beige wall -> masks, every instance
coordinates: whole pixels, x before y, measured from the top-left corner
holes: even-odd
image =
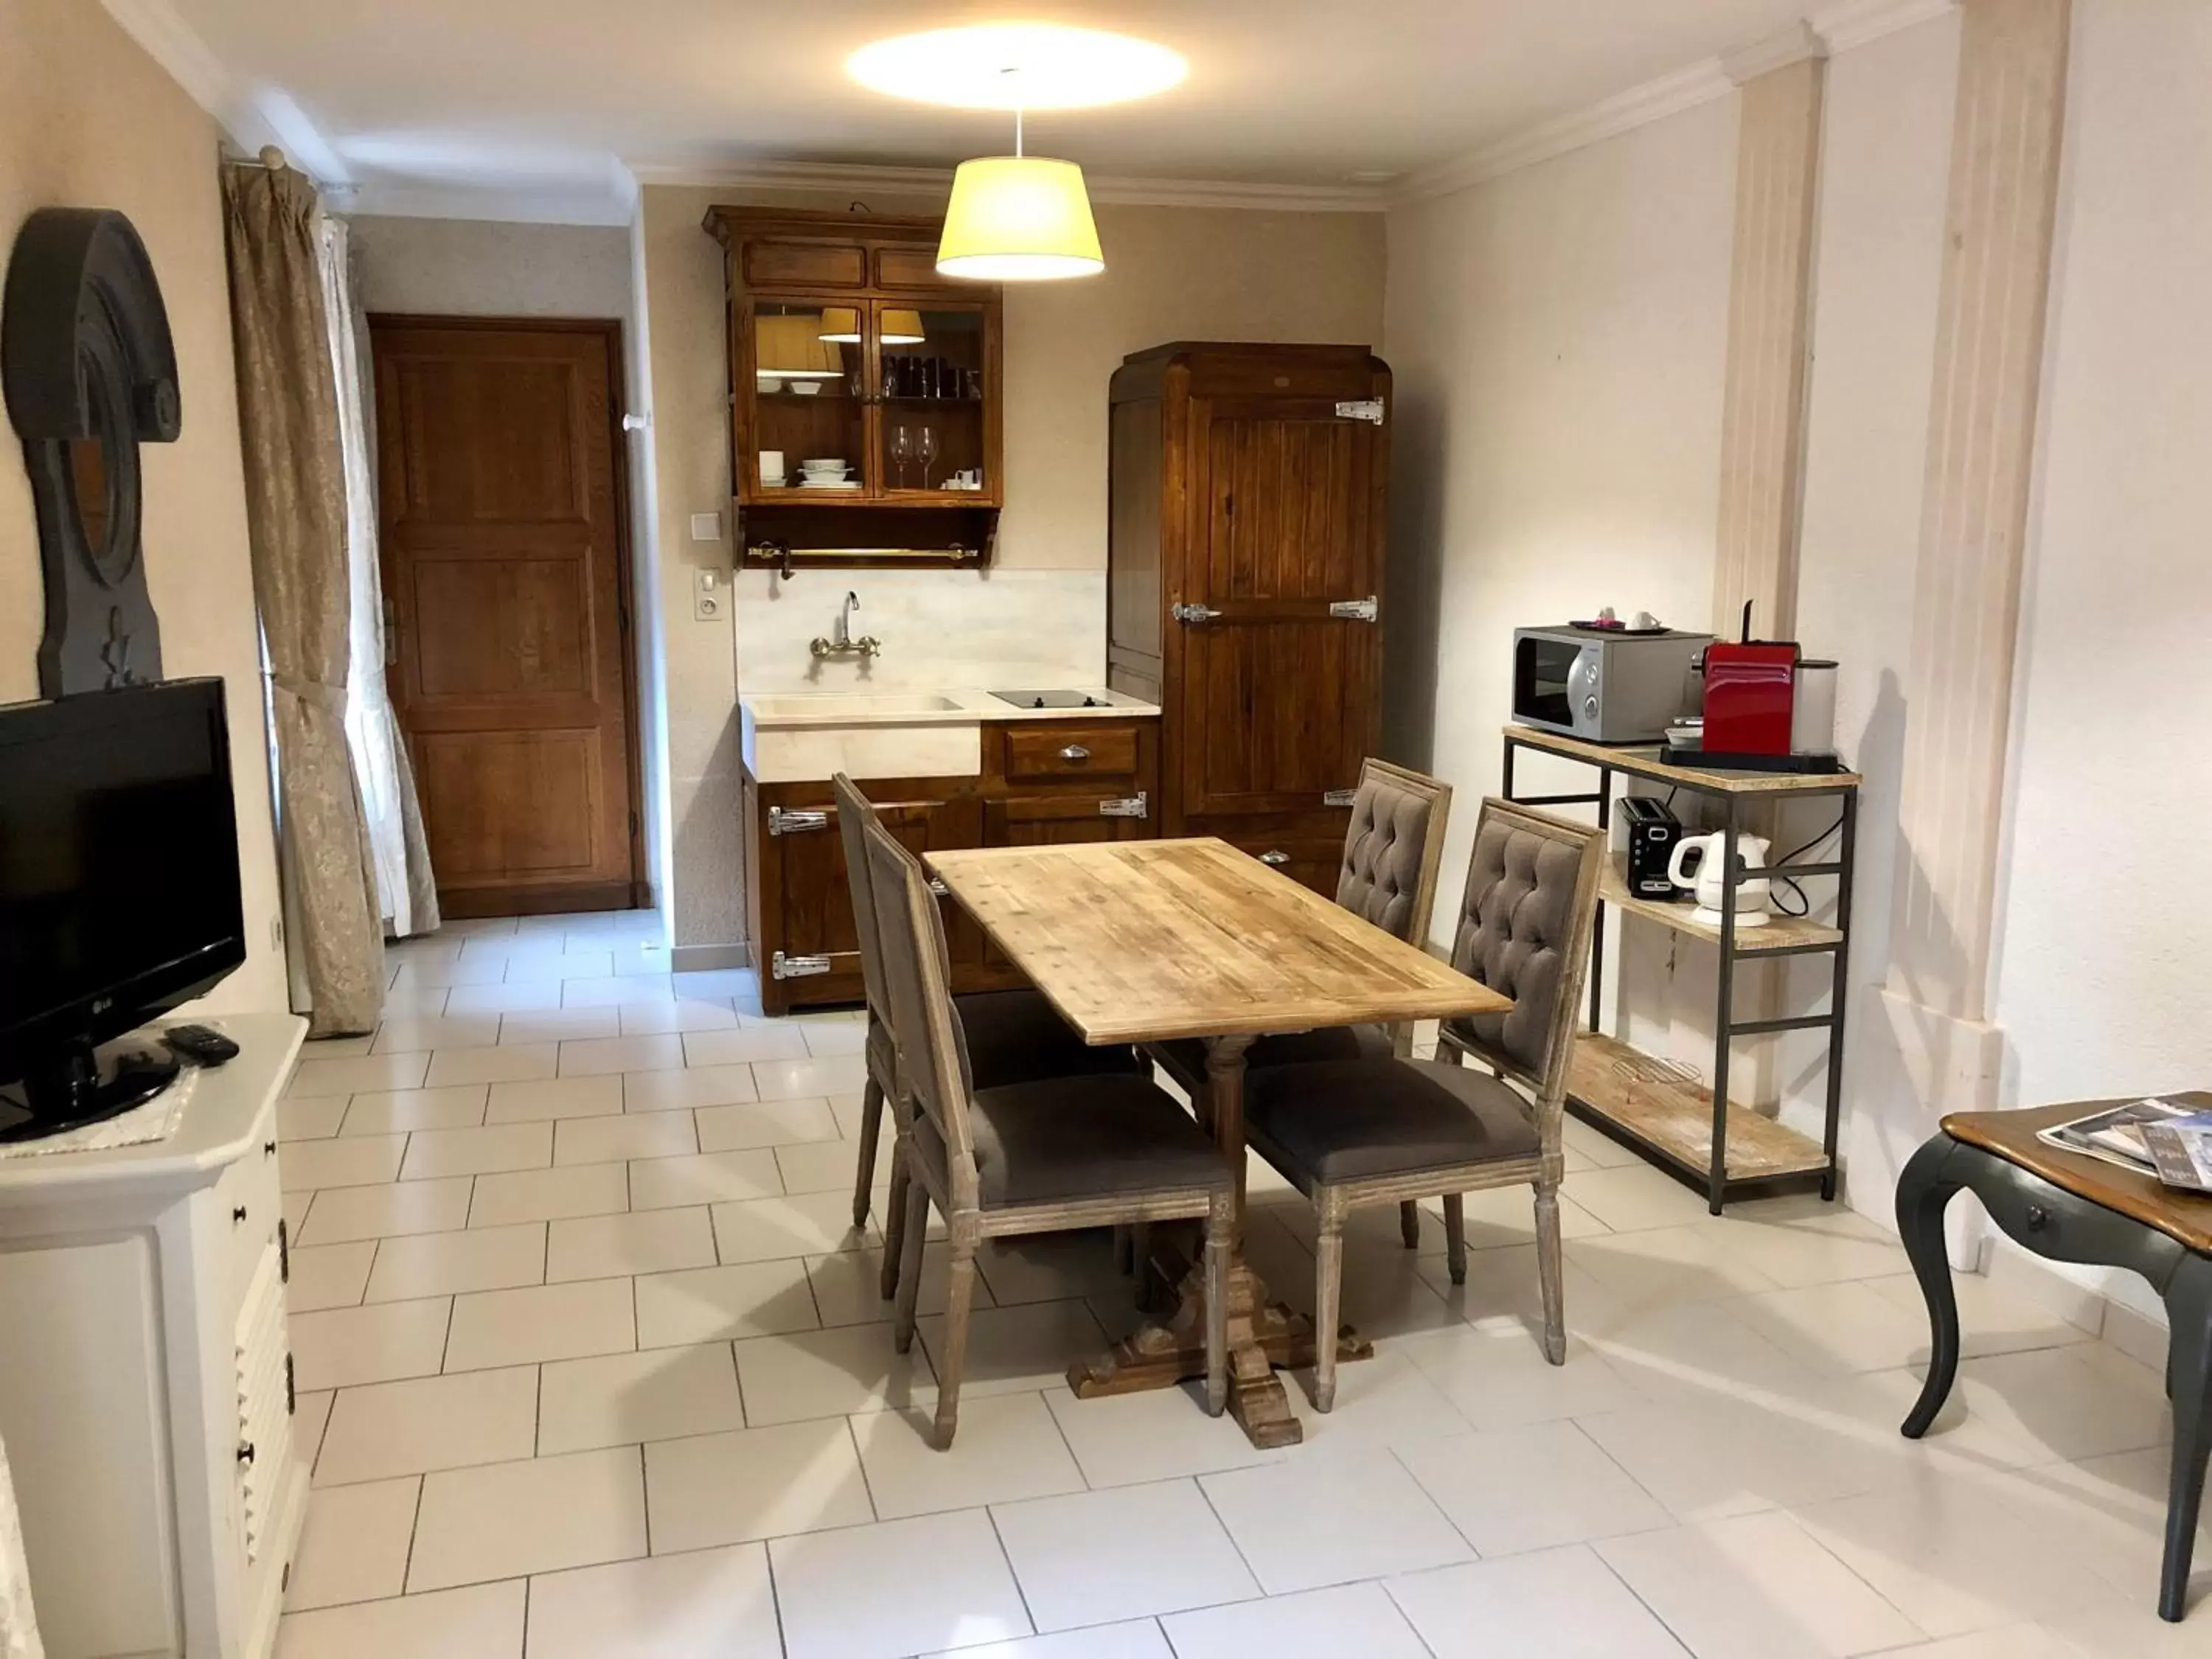
[[[364,307],[371,312],[449,314],[624,318],[629,314],[630,282],[629,237],[623,228],[350,214]]]
[[[163,291],[177,355],[184,420],[179,442],[145,447],[145,558],[168,676],[222,675],[228,686],[249,960],[208,1000],[211,1009],[287,1006],[283,963],[270,933],[280,911],[272,846],[254,610],[250,574],[216,164],[217,131],[206,115],[95,5],[79,0],[0,1],[0,228],[10,240],[24,216],[40,206],[103,206],[127,213],[145,240]],[[0,702],[34,698],[43,591],[31,494],[13,431],[0,444]]]
[[[1095,574],[1105,559],[1107,380],[1127,353],[1180,337],[1373,343],[1382,336],[1384,247],[1381,216],[1102,206],[1097,214],[1109,270],[1097,280],[1011,288],[1006,294],[1006,498],[999,544],[1000,570],[1066,574],[1066,581],[992,582],[988,574],[942,573],[943,586],[969,595],[978,639],[995,634],[1075,662],[1097,659],[1103,632],[1103,599]],[[796,582],[774,615],[702,623],[692,619],[691,574],[698,564],[729,565],[727,394],[721,249],[700,227],[708,205],[737,199],[842,210],[849,198],[736,194],[724,188],[646,186],[635,228],[650,330],[653,466],[665,678],[671,860],[676,943],[690,948],[733,945],[745,938],[736,699],[750,668],[782,678],[803,656],[805,638],[825,631],[843,581]],[[690,540],[690,514],[722,512],[725,538],[708,544]],[[937,212],[941,201],[868,198],[877,212]],[[738,605],[759,605],[771,591],[744,585]],[[742,632],[755,663],[739,660],[735,641]]]

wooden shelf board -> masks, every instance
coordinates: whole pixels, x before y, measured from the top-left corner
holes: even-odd
[[[1601,869],[1599,896],[1602,902],[1654,921],[1677,933],[1718,944],[1722,936],[1718,927],[1693,919],[1697,906],[1691,901],[1659,901],[1633,895],[1627,887],[1625,855],[1613,855]],[[1838,928],[1776,913],[1764,925],[1747,928],[1739,926],[1735,945],[1739,955],[1840,944],[1843,935]]]
[[[1621,772],[1705,793],[1736,795],[1765,795],[1798,793],[1831,793],[1857,789],[1863,779],[1852,773],[1822,774],[1729,772],[1667,764],[1659,758],[1657,744],[1618,745],[1601,744],[1515,723],[1504,728],[1504,734],[1517,744],[1567,758],[1608,767]]]
[[[1615,1038],[1585,1031],[1577,1035],[1571,1066],[1570,1093],[1581,1105],[1660,1150],[1686,1169],[1702,1173],[1710,1167],[1713,1104],[1709,1088],[1668,1077],[1659,1062]],[[1727,1179],[1735,1182],[1823,1171],[1828,1163],[1820,1144],[1748,1109],[1731,1107],[1728,1115]]]

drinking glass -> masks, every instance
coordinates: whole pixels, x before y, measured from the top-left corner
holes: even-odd
[[[895,430],[890,449],[891,455],[897,466],[901,489],[905,488],[907,466],[914,453],[912,436],[907,426],[900,425]]]
[[[924,489],[930,489],[930,466],[939,451],[933,428],[925,425],[920,429],[917,451],[921,465],[921,483]]]

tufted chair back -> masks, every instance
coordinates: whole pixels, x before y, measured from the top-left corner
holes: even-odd
[[[1449,1037],[1534,1085],[1543,1103],[1555,1109],[1564,1093],[1576,1017],[1588,964],[1604,831],[1491,797],[1482,803],[1450,957],[1454,968],[1515,1000],[1504,1013],[1466,1018],[1449,1023]]]
[[[1451,791],[1442,781],[1371,758],[1364,764],[1346,835],[1336,896],[1336,903],[1402,941],[1425,945],[1432,912],[1443,833]]]

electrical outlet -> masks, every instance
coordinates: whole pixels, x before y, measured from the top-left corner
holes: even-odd
[[[694,617],[696,621],[709,622],[722,620],[727,613],[729,585],[726,573],[716,568],[701,567],[695,570]]]

